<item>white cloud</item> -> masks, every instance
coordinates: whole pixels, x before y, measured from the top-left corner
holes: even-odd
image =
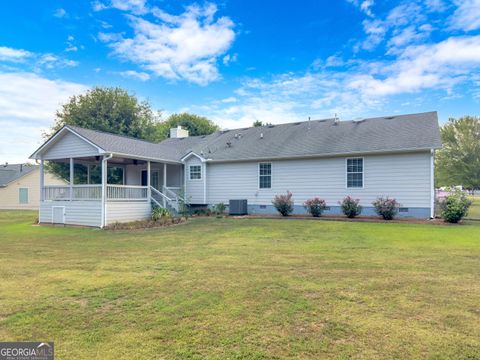
[[[232,96],[221,100],[222,103],[233,103],[237,102],[237,98]]]
[[[217,66],[217,61],[230,47],[235,37],[233,22],[227,17],[214,18],[218,8],[212,4],[208,4],[202,7],[195,5],[187,7],[185,12],[180,15],[171,15],[157,8],[152,10],[153,14],[159,19],[161,23],[151,22],[136,16],[127,15],[135,34],[132,38],[121,37],[117,34],[99,34],[99,38],[103,41],[108,42],[114,53],[124,59],[140,65],[143,69],[151,72],[158,76],[173,80],[186,80],[201,85],[205,85],[219,78]]]
[[[54,11],[53,16],[54,16],[58,18],[62,18],[67,16],[67,14],[66,10],[62,8],[59,8]]]
[[[424,13],[426,10],[416,2],[404,2],[390,10],[386,16],[382,19],[365,19],[362,23],[364,31],[367,37],[353,48],[357,52],[360,47],[365,50],[370,51],[374,50],[387,39],[387,45],[390,49],[390,52],[394,52],[399,51],[395,48],[408,45],[428,37],[432,28],[430,24],[426,23],[427,19]]]
[[[108,8],[109,7],[99,1],[94,1],[92,4],[92,9],[97,12]]]
[[[362,24],[365,32],[368,36],[362,43],[362,48],[366,50],[371,50],[373,49],[384,40],[387,29],[384,22],[380,20],[364,20]]]
[[[74,52],[78,51],[78,47],[74,44],[75,39],[74,36],[70,35],[67,37],[67,41],[66,43],[67,47],[65,49],[66,52]]]
[[[231,63],[236,62],[238,57],[238,53],[237,55],[236,53],[232,55],[228,54],[223,57],[223,64],[227,66]]]
[[[22,65],[22,68],[30,68],[39,71],[44,68],[49,69],[68,67],[73,67],[78,65],[78,62],[60,57],[50,53],[44,54],[33,53],[22,49],[15,49],[7,47],[0,47],[0,61],[16,63]]]
[[[32,53],[28,51],[21,49],[17,49],[6,47],[0,46],[0,61],[4,61],[19,62],[23,61],[27,58],[33,55],[32,54]]]
[[[109,8],[113,8],[124,11],[131,12],[138,15],[142,15],[148,12],[148,8],[147,8],[145,0],[110,0],[112,1],[105,2],[95,1],[91,4],[94,11],[101,11]]]
[[[371,8],[374,4],[374,0],[365,0],[361,1],[357,0],[346,0],[350,3],[357,7],[368,16],[371,17],[375,16],[374,15],[371,9]]]
[[[458,29],[466,31],[472,31],[480,28],[480,0],[457,0],[455,4],[459,7],[455,11],[450,20],[450,27],[453,29]]]
[[[447,7],[447,6],[443,0],[425,0],[425,4],[427,9],[427,11],[440,12],[444,11]]]
[[[388,52],[389,54],[394,53],[398,51],[397,49],[402,48],[406,45],[419,42],[429,36],[432,27],[427,24],[422,26],[417,30],[415,26],[409,26],[400,30],[396,32],[394,36],[389,39],[387,46],[390,48]]]
[[[41,143],[41,132],[48,129],[53,123],[55,112],[62,103],[66,102],[71,95],[87,91],[86,85],[59,80],[50,80],[33,73],[15,72],[17,73],[0,73],[0,116],[0,128],[9,130],[0,132],[0,162],[23,162]]]
[[[77,61],[61,58],[53,54],[43,54],[38,59],[35,64],[35,68],[40,71],[40,68],[53,69],[78,66],[79,63]]]
[[[360,5],[360,9],[368,16],[372,17],[373,15],[371,8],[374,4],[374,1],[372,0],[364,0]]]
[[[127,70],[129,71],[124,71],[119,73],[121,76],[136,79],[142,81],[146,81],[150,79],[150,75],[147,73],[143,72],[139,72],[132,70]]]

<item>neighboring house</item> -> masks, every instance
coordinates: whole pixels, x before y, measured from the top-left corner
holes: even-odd
[[[441,145],[436,112],[373,118],[356,121],[320,120],[220,131],[210,135],[188,137],[188,131],[179,128],[171,130],[170,138],[159,143],[154,143],[66,125],[55,134],[32,155],[32,159],[62,162],[70,166],[72,183],[68,186],[45,186],[40,209],[40,222],[76,224],[102,227],[117,221],[129,221],[149,217],[152,202],[178,210],[179,197],[184,196],[190,204],[208,206],[234,199],[247,199],[249,213],[275,213],[271,201],[275,195],[291,191],[295,204],[295,213],[304,213],[304,200],[317,196],[326,200],[328,207],[326,214],[340,214],[339,201],[349,194],[359,199],[364,208],[363,215],[373,215],[372,201],[379,196],[395,197],[402,205],[399,216],[426,218],[433,216],[434,202],[434,153]],[[73,184],[74,174],[81,166],[85,175],[83,184]],[[108,183],[112,173],[116,174],[114,185]]]
[[[39,181],[40,175],[40,166],[27,164],[13,164],[9,165],[0,165],[0,209],[39,209],[40,193]],[[45,174],[45,178],[50,184],[65,185],[65,181],[61,180],[50,174]]]

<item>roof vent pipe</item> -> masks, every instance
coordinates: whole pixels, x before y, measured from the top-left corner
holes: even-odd
[[[263,133],[260,133],[260,138],[263,139],[264,137]]]

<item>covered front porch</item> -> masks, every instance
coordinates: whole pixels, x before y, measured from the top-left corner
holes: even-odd
[[[184,172],[182,164],[146,160],[108,154],[100,156],[89,156],[54,159],[48,159],[49,166],[69,181],[68,185],[61,186],[45,184],[45,159],[40,159],[40,178],[41,198],[39,218],[40,223],[54,223],[103,227],[116,222],[136,221],[150,218],[152,205],[168,208],[173,214],[178,213],[183,194]]]

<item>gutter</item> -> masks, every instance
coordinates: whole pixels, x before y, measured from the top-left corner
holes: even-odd
[[[246,162],[280,160],[290,160],[303,159],[320,158],[343,157],[348,156],[371,155],[396,154],[413,153],[431,151],[442,147],[437,147],[433,148],[429,147],[428,148],[408,149],[397,149],[389,151],[382,150],[380,151],[361,151],[346,153],[315,154],[311,155],[280,156],[275,157],[275,156],[256,158],[230,159],[206,159],[207,162],[214,163],[223,163],[242,162]]]

